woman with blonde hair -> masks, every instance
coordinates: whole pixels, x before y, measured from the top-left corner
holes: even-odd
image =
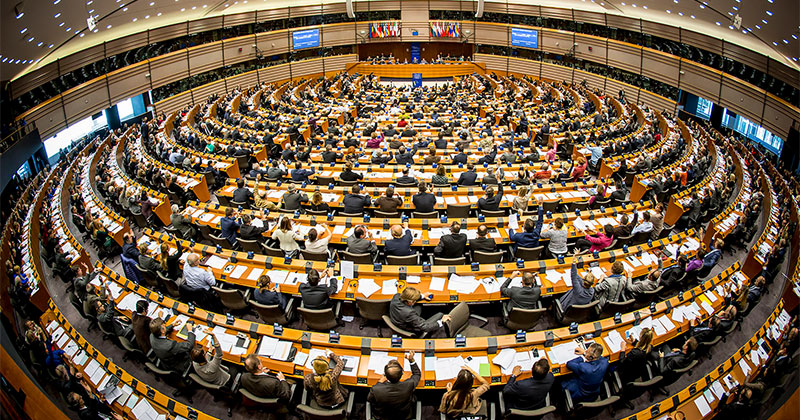
[[[172,280],[177,280],[180,273],[178,265],[182,252],[180,241],[176,241],[177,251],[172,255],[169,254],[169,247],[166,243],[162,243],[160,247],[159,263],[162,273],[168,278]]]
[[[306,390],[310,391],[315,402],[323,408],[332,409],[339,407],[346,401],[349,394],[348,390],[339,384],[338,379],[344,368],[344,361],[334,353],[329,351],[328,357],[320,356],[314,359],[312,363],[313,372],[304,376],[304,386]],[[331,370],[329,361],[335,362],[335,367]]]
[[[283,216],[280,221],[279,226],[272,232],[271,239],[279,241],[280,248],[288,258],[295,258],[297,255],[300,248],[297,242],[298,240],[302,240],[305,238],[299,232],[295,231],[290,218]]]
[[[309,208],[310,210],[319,211],[330,212],[330,208],[328,204],[324,202],[322,194],[320,191],[315,191],[311,199]]]
[[[447,391],[443,397],[439,407],[439,412],[445,414],[449,418],[468,415],[480,415],[487,417],[487,408],[483,401],[480,397],[489,390],[489,384],[487,380],[466,365],[458,374],[454,382],[448,383],[446,387]],[[481,384],[477,388],[473,388],[473,381],[477,378]]]
[[[532,196],[532,191],[528,187],[522,186],[517,189],[517,197],[515,197],[512,203],[512,210],[517,212],[522,213],[528,209],[529,203]]]

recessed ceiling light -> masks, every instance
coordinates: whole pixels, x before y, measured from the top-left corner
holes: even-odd
[[[626,6],[626,3],[622,2],[621,4],[622,6]]]
[[[742,30],[743,35],[744,34],[747,34],[747,30]]]
[[[767,23],[769,22],[764,19],[760,20],[763,22],[761,23],[767,24],[769,24]]]
[[[155,2],[151,2],[150,1],[149,6],[154,6],[155,4]]]
[[[717,21],[718,22],[715,22],[717,26],[721,26],[721,22]]]
[[[157,16],[161,16],[162,14],[163,13],[159,12],[158,11]]]
[[[93,14],[95,11],[95,9],[92,9],[88,11],[89,14]]]
[[[150,15],[146,15],[145,18],[145,19],[149,19]]]
[[[59,4],[61,0],[54,0],[53,3],[55,5]]]
[[[193,5],[192,10],[196,10],[196,8],[198,7],[194,6]]]
[[[775,46],[778,46],[778,43],[774,41],[771,43]]]
[[[646,5],[641,6],[644,8],[642,9],[648,9],[648,6]]]
[[[683,12],[678,12],[679,17],[680,16],[684,16]]]
[[[734,30],[735,29],[733,25],[729,25],[729,29],[732,30]]]
[[[99,29],[96,28],[91,32],[95,33],[99,32]]]
[[[696,19],[696,16],[694,15],[689,16],[693,19]]]
[[[201,7],[206,8],[207,8],[207,4],[206,6],[205,4]]]
[[[182,9],[179,11],[183,12],[187,9],[183,8],[180,8]]]
[[[666,12],[669,14],[671,14],[671,10],[667,9]]]
[[[789,40],[784,39],[783,42],[786,44],[790,43],[787,41]]]
[[[55,14],[54,17],[55,18],[56,18],[60,17],[62,13],[58,12],[60,13]]]
[[[137,18],[133,18],[132,21],[135,22],[139,19]]]
[[[86,4],[89,5],[91,5],[93,2],[93,0],[88,0]]]
[[[732,9],[736,11],[740,10],[739,9],[737,6],[733,6]]]
[[[798,36],[794,34],[790,36],[792,37],[792,38],[796,40],[798,39]]]
[[[733,16],[735,14],[732,12],[726,12],[731,16]]]
[[[761,29],[761,26],[757,24],[755,25],[757,29]]]
[[[28,42],[32,42],[35,38],[34,37],[30,37],[28,40]]]
[[[54,44],[50,44],[49,43],[48,48],[53,48],[54,46]]]
[[[23,34],[26,32],[27,32],[27,28],[22,28],[24,29],[20,30],[20,33]]]
[[[675,4],[676,2],[676,4],[679,3],[679,0],[673,0]]]
[[[62,22],[57,26],[62,27],[63,27],[65,23],[66,22]]]
[[[769,16],[773,16],[773,12],[772,12],[768,10],[767,9],[766,14]]]
[[[71,27],[69,27],[64,31],[69,32],[71,31]]]
[[[705,9],[705,5],[701,4],[698,6],[702,9]]]
[[[79,37],[81,37],[81,38],[85,36],[85,33],[80,33]]]
[[[43,44],[44,43],[40,41],[37,45],[37,46],[41,47]]]
[[[8,59],[9,58],[3,58],[2,62],[5,63]]]
[[[636,8],[638,6],[636,4],[632,4],[632,7]]]

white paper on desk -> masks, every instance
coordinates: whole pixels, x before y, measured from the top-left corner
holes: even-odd
[[[723,379],[724,384],[725,384],[728,389],[733,389],[739,383],[729,374],[727,374]]]
[[[435,370],[435,378],[437,381],[454,379],[458,374],[465,363],[462,357],[454,357],[452,358],[436,358]]]
[[[483,284],[485,291],[489,294],[500,292],[501,284],[498,280],[490,277],[489,278],[485,278],[481,280],[482,285]]]
[[[305,273],[289,273],[286,280],[285,284],[290,285],[296,285],[302,283],[306,283],[307,281],[307,274]],[[326,280],[326,282],[328,281],[330,280]]]
[[[266,274],[274,284],[284,284],[289,272],[282,270],[269,270]],[[248,277],[248,279],[253,280],[257,280],[260,276],[264,269],[256,269],[255,267]],[[254,279],[253,272],[258,272],[257,276]]]
[[[714,308],[708,303],[704,301],[702,301],[700,305],[707,313],[707,314],[712,315],[714,312]]]
[[[573,359],[577,357],[574,352],[576,347],[578,347],[575,342],[571,341],[555,346],[551,347],[547,352],[547,356],[551,363],[556,364],[564,364]]]
[[[340,270],[341,276],[347,279],[351,279],[355,278],[354,271],[354,261],[340,260]]]
[[[421,281],[421,277],[419,276],[407,276],[406,280],[407,284],[419,284]]]
[[[674,322],[681,323],[684,317],[683,312],[683,307],[681,306],[676,306],[675,308],[674,306],[672,313],[671,318]]]
[[[714,293],[710,290],[709,290],[704,293],[711,303],[713,303],[718,299]]]
[[[106,374],[105,368],[101,367],[97,369],[96,369],[93,374],[89,376],[89,378],[90,382],[96,386],[98,386],[103,379]]]
[[[338,235],[344,234],[346,227],[345,225],[340,224],[336,226],[335,226],[331,234]]]
[[[750,366],[747,362],[746,358],[741,358],[738,363],[741,369],[746,378],[751,370],[752,370]]]
[[[304,366],[309,356],[309,354],[304,352],[297,352],[294,359],[293,363],[296,365],[300,366]]]
[[[382,282],[381,293],[384,295],[388,295],[392,296],[398,293],[397,285],[397,281],[393,279],[389,279],[391,280],[385,280]]]
[[[205,263],[205,265],[215,269],[222,269],[226,264],[227,262],[228,261],[216,255],[211,255]]]
[[[591,267],[589,271],[593,274],[596,279],[600,279],[605,277],[605,273],[604,269],[598,266],[596,267]]]
[[[248,267],[244,265],[236,265],[230,275],[231,278],[235,278],[239,279],[244,273],[247,269]]]
[[[510,365],[513,363],[516,352],[513,348],[507,348],[502,350],[497,354],[496,354],[492,360],[492,363],[499,366],[503,369],[506,369],[513,366]]]
[[[348,356],[344,355],[340,357],[345,366],[341,374],[343,376],[348,376],[353,377],[357,376],[358,370],[358,366],[360,362],[360,356]]]
[[[382,373],[385,367],[389,360],[396,359],[389,356],[388,352],[372,351],[369,356],[368,369],[380,373]]]
[[[622,345],[624,341],[620,333],[616,330],[610,330],[607,336],[603,337],[604,340],[608,346],[612,353],[616,353],[622,349]]]
[[[465,359],[465,365],[469,367],[475,371],[479,373],[481,364],[489,364],[488,356],[472,356]]]
[[[438,277],[432,277],[430,283],[429,290],[434,291],[443,291],[445,286],[446,278]]]
[[[550,270],[546,270],[546,274],[547,280],[551,282],[554,285],[563,280],[563,275],[562,273],[558,271],[553,269],[548,269]]]
[[[698,410],[702,416],[705,416],[712,411],[708,403],[702,394],[699,394],[695,399],[695,405],[697,406]]]
[[[81,351],[77,353],[76,354],[72,360],[75,365],[83,366],[89,358],[87,353],[85,352],[87,351]]]
[[[630,264],[633,268],[639,267],[643,264],[642,263],[636,256],[631,255],[627,257],[626,258],[626,259]]]
[[[710,387],[717,399],[721,400],[722,397],[725,392],[725,390],[719,380],[718,380],[713,383],[712,383]]]
[[[122,290],[121,286],[120,286],[116,283],[112,282],[108,282],[107,284],[108,286],[108,290],[111,294],[111,298],[115,300],[119,297]]]
[[[257,352],[258,356],[270,357],[274,354],[279,341],[278,339],[271,337],[267,336],[263,336]]]
[[[71,358],[75,355],[80,348],[74,341],[70,340],[67,344],[63,349],[66,355]]]
[[[156,411],[145,398],[142,398],[136,405],[131,412],[137,420],[157,420],[158,414]]]
[[[131,409],[136,406],[137,403],[139,399],[139,397],[132,392],[131,393],[126,402],[125,405],[126,408]]]

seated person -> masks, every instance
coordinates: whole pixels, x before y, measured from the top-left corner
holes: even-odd
[[[409,176],[410,171],[409,168],[404,168],[402,172],[402,176],[398,177],[396,181],[397,181],[398,184],[413,185],[417,185],[417,179],[413,177]]]
[[[414,211],[421,213],[429,213],[434,211],[434,207],[436,203],[436,198],[434,194],[427,191],[427,185],[423,182],[419,184],[418,189],[419,192],[412,197],[412,202],[414,206]]]
[[[371,206],[371,200],[368,195],[360,195],[361,188],[358,184],[351,187],[351,192],[344,197],[342,204],[344,208],[342,213],[355,214],[363,214],[365,207]]]
[[[303,169],[303,163],[299,162],[295,162],[295,169],[291,171],[291,175],[292,181],[309,183],[309,177],[314,174],[313,166],[311,169]]]
[[[486,225],[479,225],[476,234],[476,238],[469,241],[469,248],[473,251],[489,252],[493,252],[497,251],[497,245],[494,238],[488,237],[488,229]]]
[[[240,178],[237,182],[237,187],[233,193],[232,201],[243,203],[247,203],[253,198],[253,194],[251,190],[245,187],[245,182],[244,178]]]
[[[287,188],[287,192],[283,194],[281,200],[282,208],[286,210],[300,210],[301,204],[309,202],[308,197],[304,192],[297,190],[295,184],[289,184]]]
[[[259,398],[279,398],[282,402],[287,403],[291,397],[291,388],[282,372],[280,371],[273,373],[263,366],[259,357],[254,354],[249,354],[244,361],[244,365],[247,372],[242,375],[240,381],[243,388]]]
[[[478,201],[478,208],[482,211],[495,211],[499,210],[499,206],[503,199],[503,184],[499,183],[496,195],[494,187],[490,186],[486,188],[484,197],[481,197]]]
[[[238,213],[233,207],[225,207],[225,217],[220,218],[220,224],[221,232],[220,237],[227,240],[232,246],[235,246],[237,242],[237,234],[241,224],[236,220]]]
[[[522,380],[517,380],[517,378],[522,372],[521,366],[515,366],[508,381],[502,390],[506,405],[507,410],[513,409],[526,410],[535,410],[544,407],[547,396],[554,382],[554,377],[550,370],[550,366],[547,358],[541,358],[532,365],[532,377]]]
[[[139,255],[137,259],[139,266],[146,270],[150,271],[154,273],[158,272],[161,268],[160,263],[152,257],[148,256],[149,252],[147,242],[142,242],[139,246]]]
[[[543,207],[539,205],[538,212],[538,218],[535,224],[533,218],[528,218],[524,223],[523,228],[523,232],[514,233],[513,229],[509,229],[509,238],[514,244],[515,251],[519,247],[532,248],[538,246],[541,231],[543,223]]]
[[[266,230],[263,226],[259,227],[251,224],[252,218],[249,214],[245,214],[241,216],[242,222],[239,228],[239,239],[262,241],[264,238],[263,234]],[[262,213],[262,220],[266,220],[266,215]]]
[[[447,384],[447,391],[443,397],[439,407],[439,412],[451,417],[476,415],[484,418],[488,417],[488,413],[487,406],[480,397],[489,390],[489,382],[466,365],[458,374],[454,382]],[[479,379],[480,384],[477,388],[473,388],[474,379]]]
[[[379,211],[387,213],[396,213],[399,208],[403,204],[403,200],[400,195],[395,193],[394,187],[390,186],[386,189],[385,193],[375,200],[375,205]]]
[[[421,378],[421,372],[414,358],[414,351],[408,351],[405,356],[409,363],[412,374],[409,378],[401,381],[404,372],[402,364],[396,360],[390,360],[384,368],[384,374],[377,384],[373,385],[370,389],[367,400],[372,406],[372,414],[375,419],[382,420],[407,420],[413,418],[415,410],[415,404],[416,400],[414,392]]]
[[[467,235],[460,232],[461,224],[457,221],[452,221],[450,229],[450,234],[446,235],[442,235],[438,244],[434,250],[434,255],[441,258],[456,258],[463,257],[467,241]]]
[[[413,254],[410,247],[413,240],[412,232],[408,228],[408,222],[404,222],[402,226],[398,225],[392,226],[391,231],[392,239],[385,241],[384,248],[385,255],[398,256],[407,256]]]
[[[117,336],[125,337],[130,340],[134,340],[134,334],[132,329],[128,323],[126,318],[119,313],[113,306],[113,301],[111,301],[111,305],[107,306],[103,300],[97,300],[95,303],[98,324],[106,331],[112,332]]]
[[[658,353],[658,366],[661,373],[666,374],[674,371],[675,370],[686,368],[694,359],[694,351],[696,350],[698,343],[696,338],[692,337],[686,340],[680,349],[674,348],[670,350],[668,345],[664,344]]]
[[[721,322],[720,318],[716,315],[712,315],[712,317],[706,321],[701,322],[698,318],[693,318],[690,322],[690,335],[695,338],[698,342],[709,342],[713,340],[722,333]]]
[[[581,238],[576,241],[576,248],[581,250],[588,248],[589,252],[602,251],[612,244],[614,237],[613,233],[614,229],[611,224],[606,224],[603,229],[603,232],[596,232],[591,229],[585,229],[586,234],[584,238]]]
[[[200,345],[195,346],[191,351],[191,357],[194,370],[199,377],[205,381],[214,385],[225,386],[231,378],[228,368],[221,364],[223,352],[219,342],[216,336],[213,332],[209,331],[208,335],[210,336],[214,349],[214,355],[207,351]]]
[[[594,297],[594,290],[593,286],[595,282],[594,274],[587,272],[583,279],[578,275],[576,262],[574,260],[571,267],[571,272],[572,288],[560,298],[560,302],[562,309],[566,312],[572,305],[584,305],[592,302]]]
[[[581,347],[576,348],[575,353],[579,356],[567,362],[567,366],[573,374],[573,378],[563,382],[561,387],[569,392],[574,404],[585,401],[593,401],[600,393],[604,378],[609,365],[608,359],[602,356],[603,350],[603,346],[596,343],[591,343],[585,350]]]
[[[541,292],[540,286],[537,283],[536,276],[531,272],[520,273],[519,271],[515,271],[508,277],[500,288],[501,296],[509,298],[509,301],[505,303],[506,307],[509,312],[514,308],[525,309],[536,309]],[[522,287],[510,286],[513,279],[522,275]]]
[[[106,405],[95,398],[84,399],[79,393],[71,392],[66,397],[67,403],[72,409],[78,412],[78,416],[80,420],[103,420],[109,417],[109,416],[115,420],[122,420],[123,418],[117,413],[113,411]]]
[[[287,303],[284,295],[280,291],[278,283],[273,283],[268,275],[261,275],[258,280],[257,286],[252,295],[252,299],[263,305],[279,305],[281,309],[285,309]]]
[[[152,349],[164,368],[170,370],[178,372],[182,374],[188,369],[191,363],[190,352],[195,344],[194,323],[187,324],[188,333],[188,337],[186,341],[175,341],[165,337],[173,328],[173,326],[179,326],[180,322],[173,323],[169,329],[162,318],[155,318],[150,323],[150,330],[151,334],[150,339]]]
[[[316,404],[323,408],[330,409],[338,408],[347,401],[350,391],[339,383],[338,379],[344,369],[345,363],[341,358],[331,351],[328,351],[328,357],[320,356],[312,361],[313,372],[305,375],[304,380],[304,388],[310,392],[312,397]],[[330,368],[330,362],[334,363],[336,367]]]
[[[347,252],[354,254],[364,254],[368,253],[373,255],[374,258],[377,255],[378,249],[376,242],[372,237],[372,234],[366,226],[360,225],[355,227],[353,234],[346,239],[347,248]]]
[[[308,272],[307,279],[307,283],[301,283],[299,287],[304,309],[324,309],[332,307],[332,304],[328,297],[337,292],[337,286],[335,277],[330,277],[328,286],[320,285],[321,279],[328,279],[330,272],[330,268],[323,271],[322,276],[316,269],[312,269]]]
[[[438,313],[427,319],[421,317],[422,307],[415,304],[423,298],[418,290],[412,287],[406,287],[402,292],[394,295],[390,304],[390,309],[389,313],[392,323],[401,329],[420,335],[425,332],[432,333],[438,330],[443,326],[443,322],[450,320],[450,316]]]

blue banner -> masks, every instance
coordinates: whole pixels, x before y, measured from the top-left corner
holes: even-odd
[[[412,73],[412,86],[416,88],[421,87],[422,87],[422,73]]]
[[[418,42],[411,42],[410,47],[411,63],[419,63],[421,60],[421,50],[420,43]]]
[[[319,47],[319,29],[310,29],[308,30],[296,31],[292,33],[292,46],[293,50],[296,50],[310,48]]]
[[[535,49],[538,48],[538,30],[532,30],[528,29],[516,28],[512,27],[511,42],[513,46],[517,46],[527,48],[531,48]]]

